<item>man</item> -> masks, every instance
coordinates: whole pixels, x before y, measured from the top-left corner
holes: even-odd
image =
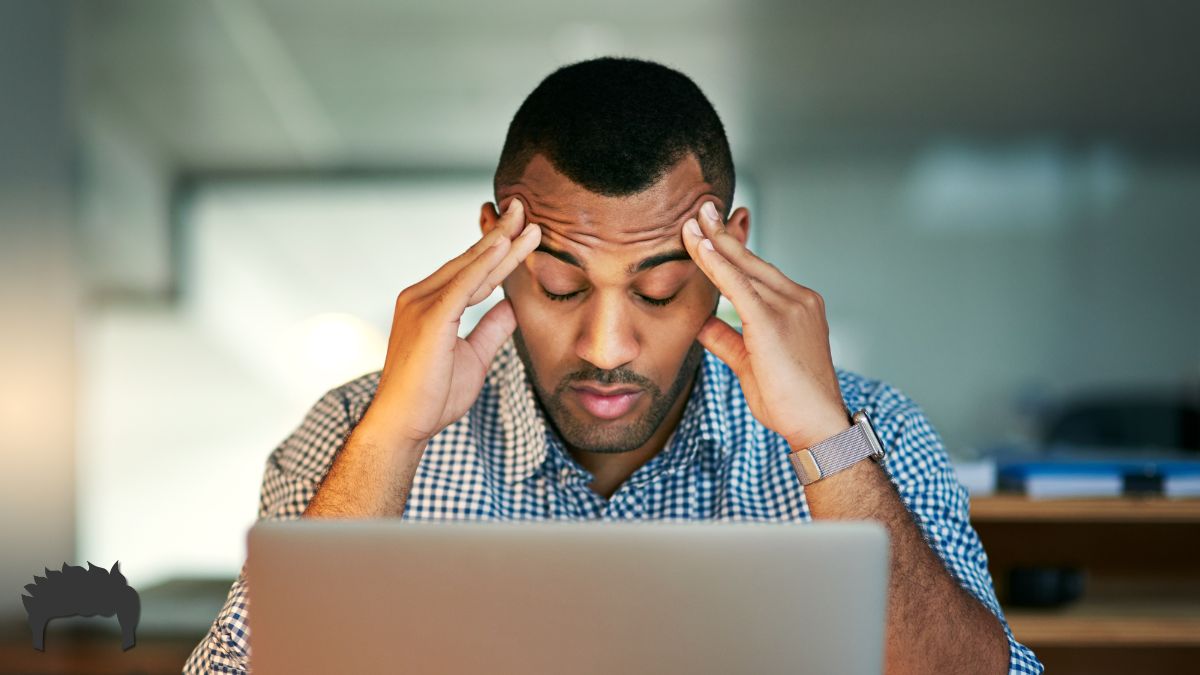
[[[751,520],[872,519],[884,524],[892,540],[885,655],[888,673],[1038,673],[1042,668],[1032,653],[1013,639],[996,600],[982,547],[968,520],[966,493],[957,482],[939,438],[916,404],[886,384],[833,367],[822,298],[745,249],[751,214],[743,207],[730,212],[735,173],[723,127],[708,100],[687,77],[660,65],[629,59],[597,59],[558,69],[529,94],[511,124],[494,179],[495,201],[481,208],[481,241],[398,296],[384,368],[330,391],[314,406],[301,426],[270,455],[263,484],[259,518],[392,516],[407,519],[702,519]],[[188,672],[241,672],[247,667],[248,619],[244,568],[220,614],[184,669]],[[827,474],[789,458],[857,430],[849,412],[868,412],[887,455],[880,461],[854,461]],[[498,284],[505,294],[464,340],[456,335],[464,309],[486,298]],[[744,323],[741,333],[714,316],[720,294],[730,299]]]

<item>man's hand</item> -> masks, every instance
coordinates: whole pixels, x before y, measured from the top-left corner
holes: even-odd
[[[684,244],[701,269],[733,303],[743,321],[742,335],[720,319],[710,317],[696,339],[731,367],[739,379],[752,414],[765,426],[783,436],[794,450],[811,446],[851,426],[831,359],[823,299],[817,293],[788,279],[774,266],[755,256],[725,229],[711,201],[702,207],[699,222],[691,218],[683,229]],[[864,462],[804,488],[810,514],[815,519],[879,520],[887,528],[891,544],[887,622],[886,667],[888,673],[999,673],[1007,669],[1007,639],[995,616],[960,586],[931,549],[884,471],[872,461]]]
[[[388,429],[389,437],[399,443],[423,444],[467,412],[480,393],[488,367],[500,346],[516,327],[515,317],[507,297],[490,309],[465,340],[457,335],[464,310],[484,300],[540,242],[540,227],[534,223],[526,227],[523,206],[519,199],[513,199],[497,225],[473,246],[423,280],[401,292],[396,300],[394,317],[384,365],[375,398],[363,419],[375,429]]]
[[[726,230],[712,201],[702,206],[700,219],[689,219],[683,229],[683,243],[699,267],[735,307],[743,323],[741,335],[721,318],[710,317],[696,339],[732,368],[740,382],[751,412],[764,426],[783,436],[794,450],[810,446],[851,426],[841,395],[831,356],[824,303],[820,294],[789,279],[779,269],[755,255]]]
[[[526,225],[523,203],[514,198],[494,228],[468,249],[423,280],[403,290],[397,298],[385,361],[376,394],[305,511],[305,516],[371,516],[402,515],[419,460],[429,439],[466,413],[478,397],[495,353],[517,326],[512,307],[507,297],[488,311],[465,340],[457,335],[464,309],[484,300],[540,243],[541,230],[537,224]]]

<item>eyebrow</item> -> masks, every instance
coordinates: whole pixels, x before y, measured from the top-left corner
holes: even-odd
[[[689,261],[693,259],[684,249],[677,249],[653,255],[626,267],[627,276],[632,276],[665,263],[675,261]],[[580,268],[586,271],[586,267],[571,253],[549,247],[543,243],[533,250],[546,253],[566,263]]]

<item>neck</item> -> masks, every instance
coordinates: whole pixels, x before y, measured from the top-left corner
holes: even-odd
[[[697,374],[693,373],[661,425],[651,438],[642,446],[632,451],[616,453],[598,453],[582,451],[567,445],[567,450],[576,461],[593,475],[594,479],[589,486],[593,491],[608,499],[637,470],[661,451],[680,422]]]

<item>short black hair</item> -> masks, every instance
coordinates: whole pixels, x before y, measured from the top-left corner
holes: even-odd
[[[731,150],[718,114],[696,84],[685,75],[658,63],[630,58],[604,57],[567,65],[550,74],[528,95],[512,119],[494,177],[494,190],[518,182],[532,156],[542,153],[559,172],[591,192],[607,196],[623,196],[640,193],[654,184],[690,152],[696,155],[704,177],[729,210],[735,181]]]

